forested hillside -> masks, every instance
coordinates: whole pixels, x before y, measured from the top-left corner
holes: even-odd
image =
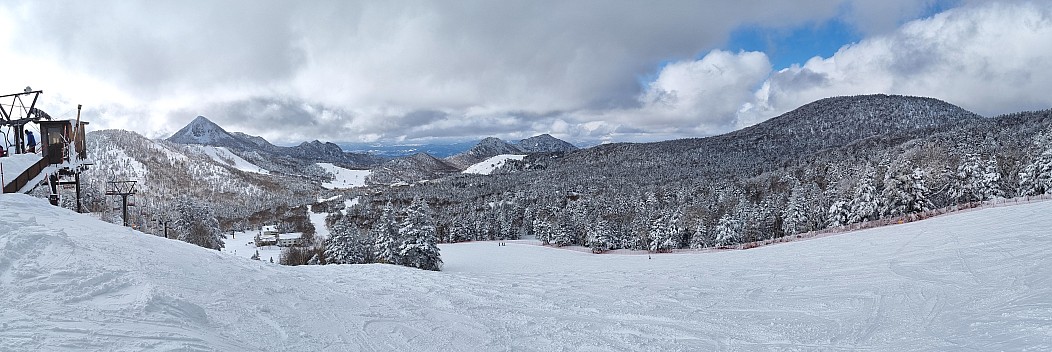
[[[674,248],[725,246],[884,218],[917,215],[931,209],[994,198],[1044,193],[1049,190],[1052,111],[1029,112],[985,118],[936,99],[899,96],[875,95],[823,99],[752,127],[720,136],[641,144],[612,144],[566,153],[533,154],[520,162],[512,162],[494,176],[458,175],[412,187],[387,190],[362,200],[362,206],[342,221],[367,229],[385,204],[404,206],[416,198],[425,199],[433,207],[441,240],[449,242],[479,239],[506,239],[532,235],[552,245],[587,245],[600,252],[618,247],[662,251]]]
[[[309,226],[309,222],[290,220],[306,216],[304,205],[312,203],[321,190],[319,182],[330,178],[321,168],[302,170],[301,174],[316,174],[312,177],[280,174],[265,174],[243,171],[233,165],[220,162],[207,155],[204,148],[148,139],[133,132],[118,130],[91,131],[87,136],[88,153],[95,163],[83,175],[83,202],[87,211],[102,214],[103,218],[114,223],[122,223],[118,197],[108,197],[103,193],[110,188],[108,181],[136,180],[136,194],[130,198],[134,206],[129,209],[129,225],[148,233],[163,235],[167,225],[169,236],[215,249],[221,244],[215,237],[222,231],[258,226],[263,223],[278,223],[299,229]],[[72,197],[64,197],[65,206],[72,209]]]

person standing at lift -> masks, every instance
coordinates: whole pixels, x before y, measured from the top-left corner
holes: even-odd
[[[27,130],[25,131],[27,148],[27,153],[35,153],[35,148],[37,143],[34,135],[31,131]]]

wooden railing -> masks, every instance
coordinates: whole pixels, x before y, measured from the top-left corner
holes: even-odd
[[[3,193],[14,193],[18,192],[27,184],[41,173],[45,167],[49,165],[47,158],[41,158],[41,159],[21,173],[21,174],[11,181],[3,186]]]

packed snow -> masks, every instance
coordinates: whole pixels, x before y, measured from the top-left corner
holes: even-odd
[[[366,178],[371,174],[371,170],[357,170],[342,168],[330,163],[318,163],[317,165],[323,168],[327,172],[333,175],[334,179],[330,182],[323,183],[322,186],[328,189],[343,189],[364,186]]]
[[[269,174],[269,171],[250,162],[231,152],[226,147],[220,147],[200,145],[188,145],[189,148],[209,156],[212,159],[221,164],[228,165],[242,171],[263,174]]]
[[[37,154],[13,154],[4,157],[0,157],[0,170],[4,185],[11,182],[25,171],[41,160],[41,156]]]
[[[658,255],[596,255],[539,246],[530,241],[510,241],[507,246],[484,242],[442,245],[444,271],[436,272],[379,264],[287,267],[236,257],[106,223],[50,205],[40,199],[10,194],[0,196],[0,297],[0,350],[299,350],[326,351],[659,350],[1052,350],[1052,217],[1052,201],[972,211],[917,222],[747,250]]]
[[[502,154],[487,159],[483,161],[470,166],[461,173],[469,173],[474,174],[489,175],[495,170],[501,167],[509,160],[523,160],[526,155]]]

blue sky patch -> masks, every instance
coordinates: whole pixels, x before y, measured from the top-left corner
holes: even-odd
[[[855,29],[841,21],[835,19],[824,22],[788,29],[777,29],[758,26],[746,26],[734,31],[731,35],[726,48],[731,51],[759,51],[767,54],[775,70],[786,68],[794,64],[802,64],[814,56],[829,57],[846,44],[856,42],[862,39],[861,35]]]

